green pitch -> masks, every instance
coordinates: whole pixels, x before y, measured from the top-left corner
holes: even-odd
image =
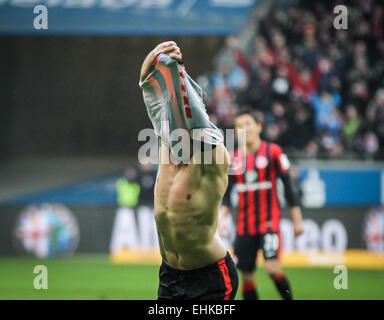
[[[0,258],[0,299],[156,299],[156,293],[158,281],[158,266],[140,265],[112,265],[106,255],[79,255],[73,258],[41,260],[28,258]],[[337,290],[332,286],[335,275],[332,269],[326,268],[285,268],[285,272],[291,284],[295,299],[384,299],[384,271],[348,269],[348,290]],[[256,273],[260,299],[278,299],[279,297],[272,283],[262,268]],[[35,275],[33,272],[35,265],[45,265],[48,269],[48,290],[37,290],[32,286]],[[241,299],[241,292],[237,293],[237,299]]]

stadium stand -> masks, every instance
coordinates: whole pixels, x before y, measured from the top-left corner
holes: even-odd
[[[232,36],[227,39],[226,45],[232,54],[232,61],[225,60],[217,61],[215,71],[198,79],[208,94],[208,106],[213,118],[223,127],[231,127],[233,123],[233,116],[240,107],[247,106],[253,108],[264,125],[264,135],[268,140],[277,142],[285,148],[293,158],[354,159],[384,159],[384,65],[383,10],[378,1],[364,1],[360,4],[348,3],[350,25],[347,30],[334,30],[331,14],[333,2],[315,1],[277,1],[274,6],[269,8],[266,15],[254,14],[253,20],[260,20],[259,28],[245,43]],[[255,21],[249,21],[245,29],[254,29]]]

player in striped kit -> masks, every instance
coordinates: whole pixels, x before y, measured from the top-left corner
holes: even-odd
[[[281,239],[279,227],[280,217],[280,208],[277,193],[277,178],[281,179],[284,185],[286,199],[291,208],[295,237],[302,233],[302,216],[300,207],[298,190],[293,186],[289,173],[289,160],[278,145],[261,140],[260,135],[262,130],[262,126],[249,110],[241,110],[235,118],[235,130],[245,129],[245,143],[241,144],[246,146],[246,150],[237,147],[232,157],[232,164],[239,170],[229,177],[229,186],[223,199],[218,229],[220,234],[225,236],[228,231],[226,223],[230,210],[230,194],[233,186],[237,186],[238,204],[236,235],[234,248],[237,259],[237,267],[242,273],[242,287],[244,299],[258,299],[258,295],[255,282],[255,275],[257,255],[258,250],[262,248],[265,261],[265,269],[275,284],[283,299],[293,299],[289,283],[281,267],[279,260],[281,248]],[[241,160],[247,168],[241,171]]]

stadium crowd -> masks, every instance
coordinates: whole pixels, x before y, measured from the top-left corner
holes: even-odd
[[[224,128],[233,127],[233,119],[238,109],[244,106],[252,108],[264,127],[263,134],[267,140],[278,143],[294,157],[307,158],[347,158],[384,159],[384,63],[383,8],[379,1],[370,0],[347,2],[343,2],[348,7],[348,29],[336,30],[333,23],[336,16],[332,9],[340,2],[317,1],[280,1],[263,17],[255,15],[255,19],[260,19],[259,28],[248,51],[241,50],[237,38],[229,36],[225,45],[230,49],[234,63],[219,63],[213,72],[207,77],[200,77],[198,81],[208,94],[207,107],[212,119]]]

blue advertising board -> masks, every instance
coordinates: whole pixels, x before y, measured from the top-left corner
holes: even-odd
[[[65,35],[82,34],[117,35],[226,35],[236,33],[246,20],[258,0],[0,0],[0,34],[10,34],[53,35],[61,34]],[[42,19],[46,22],[45,27]]]
[[[314,205],[312,207],[331,206],[350,206],[379,205],[382,203],[383,181],[382,177],[384,172],[384,168],[364,168],[360,169],[348,168],[301,168],[301,184],[304,196],[303,201],[305,206],[308,201],[308,207],[311,207],[311,202],[318,200],[318,206]],[[311,193],[315,195],[316,199],[310,196]]]
[[[303,203],[304,207],[313,208],[318,208],[330,206],[376,206],[384,203],[382,194],[384,193],[384,168],[375,167],[362,169],[340,168],[335,168],[301,167],[301,173],[300,182],[303,193]],[[90,204],[99,205],[103,204],[107,205],[116,204],[116,195],[115,184],[120,175],[116,174],[73,184],[63,187],[42,192],[20,196],[6,202],[9,204],[24,204],[49,202],[53,203],[74,204]]]

